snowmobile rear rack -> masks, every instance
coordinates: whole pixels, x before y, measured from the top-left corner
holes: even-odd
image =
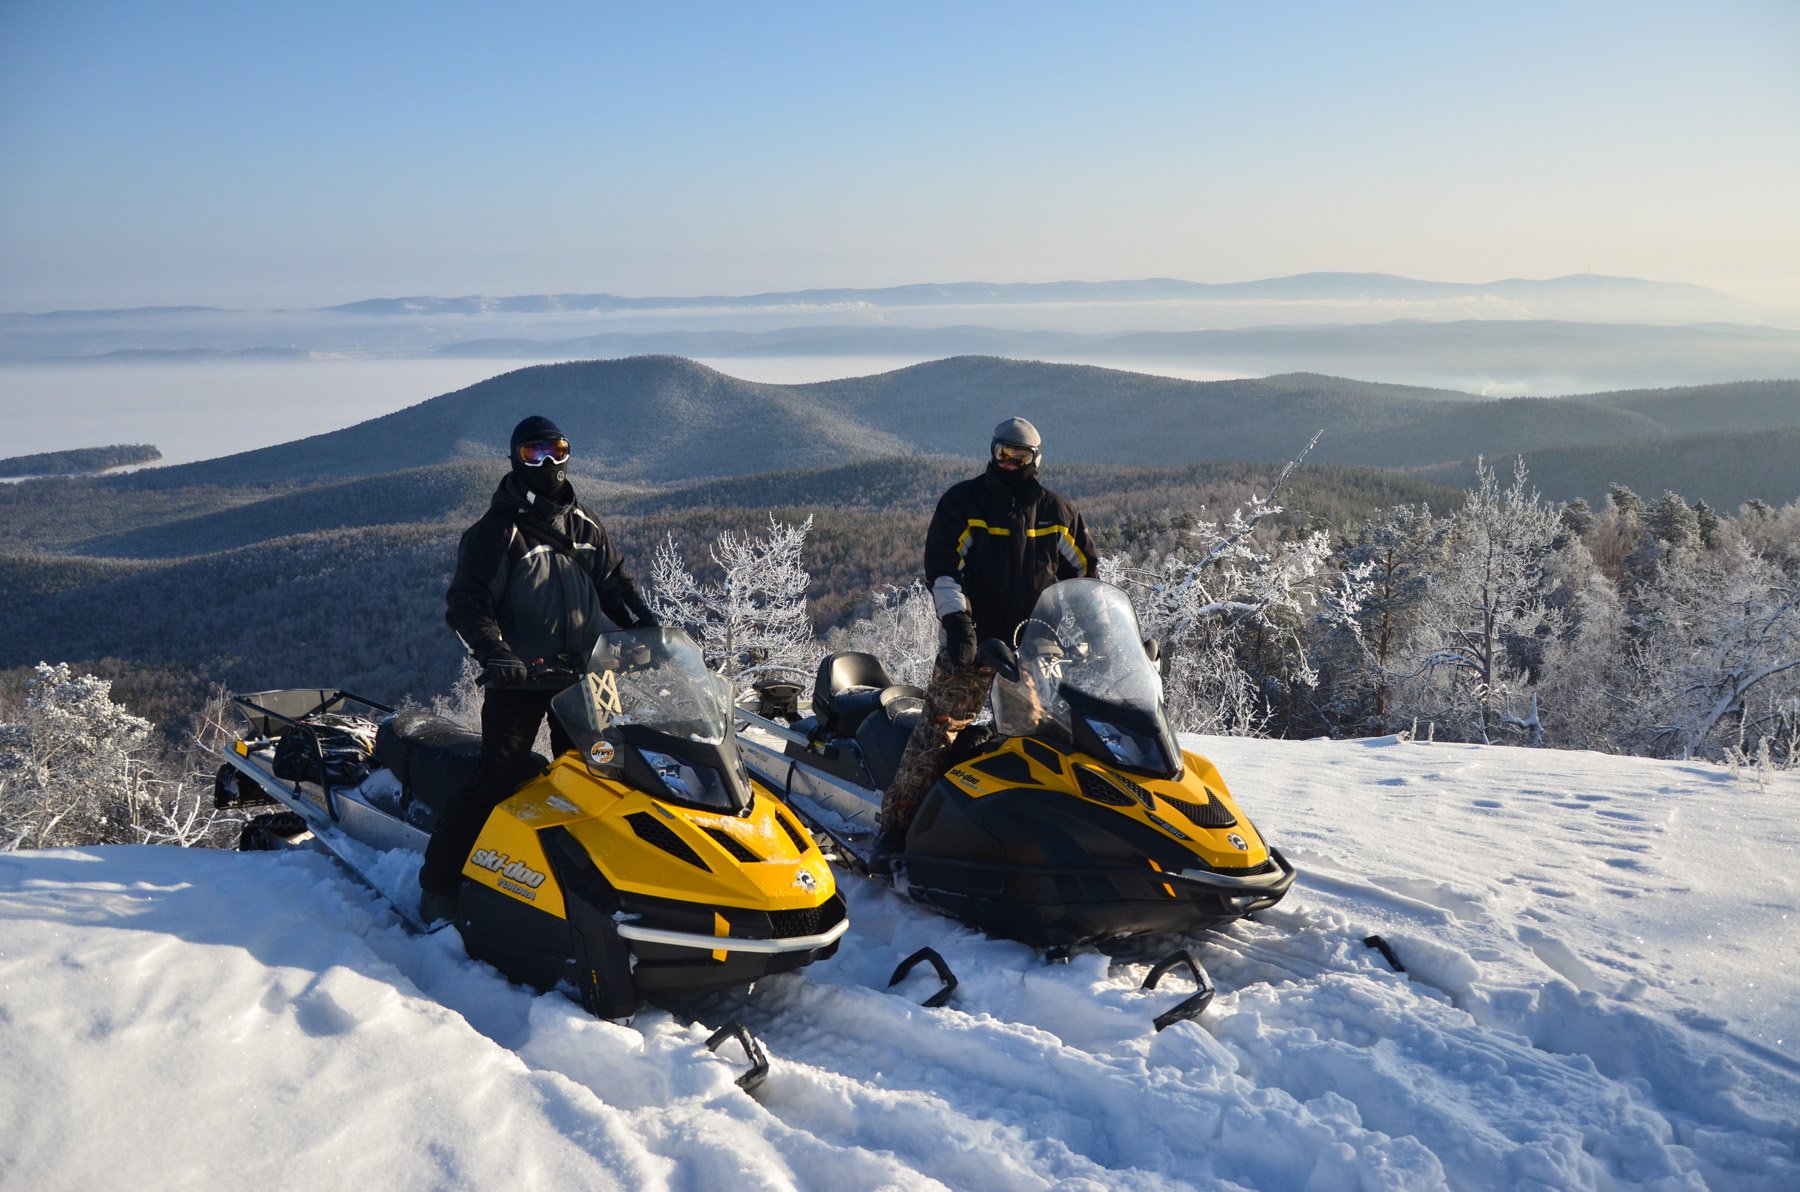
[[[384,716],[396,711],[392,707],[341,689],[302,688],[262,691],[233,696],[231,701],[250,726],[250,739],[244,743],[253,750],[266,747],[291,729],[300,728],[307,719],[329,713]],[[316,736],[312,741],[314,760],[319,763],[320,782],[327,814],[333,823],[341,822],[341,814]]]

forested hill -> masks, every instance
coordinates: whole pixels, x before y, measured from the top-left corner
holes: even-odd
[[[159,723],[174,723],[201,703],[209,681],[245,690],[303,682],[342,683],[377,698],[443,690],[454,677],[461,653],[443,624],[443,598],[459,533],[486,505],[504,465],[489,458],[270,490],[216,486],[134,492],[97,479],[42,481],[0,488],[0,605],[9,611],[0,633],[0,672],[46,659],[68,660],[118,679],[120,694]],[[575,481],[641,577],[656,546],[672,536],[696,567],[708,566],[707,550],[721,531],[766,533],[770,512],[793,522],[815,519],[807,548],[809,610],[821,631],[867,612],[871,591],[916,579],[925,520],[944,486],[977,470],[972,460],[915,455],[679,485],[625,486],[583,473]],[[1253,491],[1268,491],[1278,467],[1247,463],[1194,464],[1174,469],[1058,462],[1051,468],[1054,485],[1078,500],[1105,549],[1151,553],[1176,547],[1198,516],[1221,516]],[[1382,507],[1404,502],[1450,509],[1462,495],[1397,473],[1323,465],[1300,468],[1284,490],[1293,500],[1284,533],[1354,526]]]
[[[554,417],[575,442],[580,462],[600,476],[626,482],[664,483],[813,468],[914,454],[980,455],[992,426],[1008,414],[1025,413],[1045,432],[1049,461],[1174,466],[1200,461],[1288,459],[1322,429],[1313,462],[1413,469],[1574,446],[1653,442],[1702,430],[1766,431],[1800,426],[1800,381],[1770,381],[1564,398],[1488,400],[1452,391],[1379,384],[1302,373],[1247,380],[1199,382],[1106,369],[971,356],[945,359],[873,376],[802,385],[771,385],[742,381],[680,357],[646,357],[523,368],[340,431],[215,460],[118,477],[108,483],[140,491],[198,484],[270,486],[374,475],[504,455],[505,436],[520,416],[537,411]],[[1789,492],[1691,492],[1725,508],[1753,495],[1777,503],[1800,494],[1800,468]],[[1595,475],[1585,490],[1550,496],[1591,495],[1613,478]]]

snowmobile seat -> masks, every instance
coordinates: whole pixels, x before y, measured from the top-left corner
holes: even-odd
[[[897,770],[903,752],[914,729],[923,718],[923,694],[910,695],[918,689],[894,685],[880,693],[896,692],[901,694],[886,701],[880,715],[866,715],[853,733],[872,787],[885,790]]]
[[[375,762],[393,773],[404,789],[405,818],[416,826],[429,827],[449,798],[465,786],[477,771],[481,749],[481,735],[443,717],[419,711],[401,711],[382,723],[376,737]],[[532,757],[539,771],[550,763],[536,752]]]
[[[480,735],[443,717],[416,711],[401,711],[381,725],[376,742],[376,762],[393,773],[407,793],[406,803],[423,802],[433,807],[432,821],[451,793],[462,788],[475,773],[480,757]]]
[[[820,737],[853,737],[866,718],[878,708],[884,709],[910,697],[923,699],[923,692],[918,688],[894,683],[879,660],[865,652],[847,651],[830,655],[821,661],[814,684],[813,709],[818,721],[815,732]]]

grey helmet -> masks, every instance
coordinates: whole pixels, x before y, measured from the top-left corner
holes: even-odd
[[[990,458],[1002,444],[1028,448],[1034,452],[1033,463],[1042,462],[1041,437],[1034,425],[1023,417],[1013,416],[1002,421],[995,427],[990,444]]]

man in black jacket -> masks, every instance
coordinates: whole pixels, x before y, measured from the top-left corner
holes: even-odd
[[[490,812],[531,775],[531,747],[558,688],[535,681],[533,666],[582,667],[601,633],[611,628],[655,625],[655,620],[602,525],[579,503],[566,477],[570,444],[551,420],[535,415],[520,422],[511,435],[511,471],[502,480],[487,511],[461,538],[455,572],[447,594],[446,619],[483,669],[482,745],[479,768],[467,787],[449,799],[430,838],[420,873],[421,917],[427,922],[454,917],[462,868]],[[552,746],[558,754],[572,747],[560,724],[550,717]]]
[[[873,848],[876,868],[885,868],[888,857],[902,849],[907,828],[940,767],[941,754],[979,711],[995,672],[977,657],[977,641],[992,636],[1013,644],[1019,625],[1030,615],[1041,592],[1059,580],[1095,574],[1095,553],[1082,518],[1071,502],[1040,484],[1041,438],[1033,424],[1015,416],[996,426],[990,445],[990,460],[983,475],[956,484],[941,497],[927,532],[924,556],[925,573],[945,635],[925,695],[924,718],[911,736],[895,776],[884,793],[880,833]]]

